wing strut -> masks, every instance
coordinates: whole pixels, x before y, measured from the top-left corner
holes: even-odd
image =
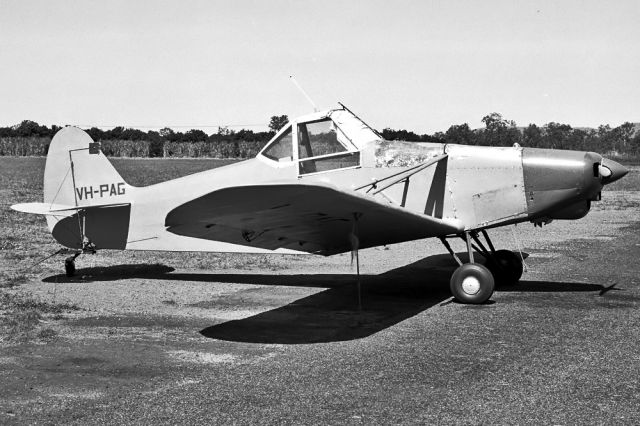
[[[373,195],[377,195],[379,193],[384,196],[383,191],[399,183],[404,182],[405,186],[403,193],[403,200],[401,204],[403,208],[406,201],[406,195],[408,188],[410,177],[435,164],[448,157],[448,154],[443,154],[438,156],[437,156],[424,163],[419,164],[408,169],[404,170],[355,188],[354,190],[357,191],[367,188],[366,193],[368,193],[373,190]],[[377,186],[385,181],[389,181],[380,187]]]
[[[357,280],[358,309],[360,311],[362,310],[361,293],[361,283],[359,261],[359,250],[358,227],[358,220],[362,213],[353,213],[354,220],[353,223],[352,231],[349,236],[350,241],[352,250],[352,265],[353,263],[354,257],[356,262]]]

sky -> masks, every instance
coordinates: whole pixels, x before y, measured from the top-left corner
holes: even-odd
[[[272,115],[288,114],[291,118],[314,110],[288,77],[292,74],[320,109],[334,108],[339,100],[374,127],[412,130],[422,134],[445,130],[453,124],[467,123],[473,128],[482,127],[481,118],[494,111],[522,126],[558,122],[577,127],[640,121],[640,1],[454,1],[300,1],[272,0],[267,1],[25,0],[0,0],[0,126],[14,125],[26,119],[49,125],[75,124],[83,127],[200,128],[212,134],[218,125],[264,130]]]

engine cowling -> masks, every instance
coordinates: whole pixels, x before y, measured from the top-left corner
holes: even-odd
[[[560,209],[550,212],[548,216],[550,219],[571,220],[579,219],[587,215],[590,209],[591,205],[591,200],[582,200],[575,203]]]
[[[599,200],[601,191],[604,185],[614,182],[624,176],[628,171],[625,167],[594,152],[585,152],[560,150],[524,148],[522,157],[524,181],[528,212],[530,219],[535,222],[553,219],[578,219],[583,217],[589,212],[591,201]]]

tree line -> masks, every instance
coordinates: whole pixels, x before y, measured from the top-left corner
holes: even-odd
[[[417,134],[411,131],[386,128],[380,132],[385,139],[421,142],[432,142],[487,146],[511,146],[517,143],[526,147],[594,151],[621,158],[640,158],[640,138],[639,125],[627,122],[617,127],[602,125],[595,129],[574,128],[567,124],[551,122],[541,126],[530,124],[526,127],[518,127],[514,121],[505,119],[501,114],[494,112],[483,117],[484,128],[471,129],[467,123],[450,126],[446,132],[437,132],[433,134]],[[207,135],[204,131],[197,129],[181,132],[168,128],[146,131],[122,127],[105,130],[94,127],[85,130],[94,140],[100,142],[105,155],[117,157],[199,157],[222,158],[250,158],[257,154],[262,148],[288,121],[287,115],[271,116],[269,131],[258,132],[242,129],[237,131],[224,127],[219,127],[217,132]],[[26,119],[15,127],[0,127],[0,155],[24,156],[29,155],[46,155],[51,138],[61,127],[55,125],[48,127]]]
[[[425,134],[421,135],[403,130],[396,130],[385,128],[381,133],[385,139],[487,146],[512,146],[516,143],[524,147],[594,151],[620,157],[636,158],[640,157],[640,125],[626,122],[619,126],[613,128],[608,125],[600,125],[597,129],[587,128],[574,128],[570,125],[553,122],[540,126],[529,124],[526,128],[518,127],[514,121],[505,119],[501,114],[494,112],[483,117],[484,128],[471,129],[467,123],[450,126],[446,132],[437,132],[432,135]]]
[[[199,129],[192,129],[185,132],[176,131],[167,127],[158,131],[152,130],[147,131],[119,126],[109,130],[105,130],[95,127],[84,129],[94,141],[100,142],[103,153],[108,156],[119,157],[187,157],[234,158],[249,158],[257,154],[262,148],[288,120],[286,115],[272,117],[269,126],[270,131],[256,132],[246,129],[232,130],[227,127],[219,127],[217,132],[210,135]],[[62,127],[54,125],[50,128],[30,120],[24,120],[19,125],[11,127],[0,127],[0,156],[13,155],[13,156],[46,155],[49,143],[53,137]]]

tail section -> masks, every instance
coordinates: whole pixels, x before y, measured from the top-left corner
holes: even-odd
[[[44,203],[34,203],[12,206],[15,210],[46,215],[48,225],[55,239],[63,245],[72,248],[85,248],[88,244],[96,248],[124,249],[126,245],[133,188],[128,185],[101,151],[99,145],[93,141],[89,135],[80,129],[73,127],[66,127],[58,132],[51,141],[46,161],[44,177]]]
[[[86,206],[125,203],[129,200],[127,192],[129,187],[101,151],[98,144],[93,142],[90,136],[82,130],[75,127],[66,127],[58,132],[51,142],[47,157],[44,176],[44,202],[57,205]]]

